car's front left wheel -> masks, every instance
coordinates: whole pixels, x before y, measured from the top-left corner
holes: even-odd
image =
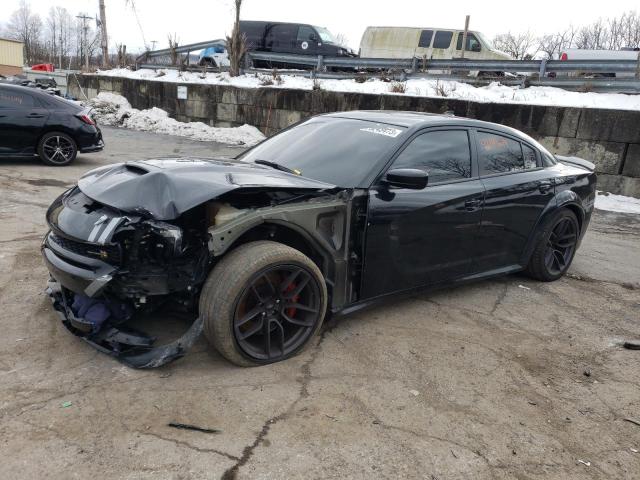
[[[299,353],[320,329],[327,306],[327,289],[322,273],[314,262],[299,251],[283,244],[269,241],[259,241],[245,244],[228,253],[211,272],[202,290],[199,303],[199,311],[204,323],[204,332],[209,342],[228,360],[240,366],[255,366],[283,360]]]
[[[41,138],[37,148],[38,155],[45,164],[52,166],[65,166],[71,163],[77,157],[77,146],[74,140],[67,134],[60,132],[48,132]]]

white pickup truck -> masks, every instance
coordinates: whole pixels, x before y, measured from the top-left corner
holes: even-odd
[[[578,49],[566,49],[560,55],[559,60],[638,60],[638,56],[640,55],[640,51],[634,49],[612,50]],[[591,75],[605,77],[630,78],[636,77],[634,72],[602,73],[593,74],[592,72],[572,72],[567,76],[582,76]]]

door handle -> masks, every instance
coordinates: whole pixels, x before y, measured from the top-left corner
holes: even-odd
[[[466,201],[465,202],[465,209],[468,211],[473,211],[478,209],[481,204],[481,200],[477,199],[471,199]]]
[[[544,181],[539,183],[538,188],[541,193],[547,193],[553,188],[553,184],[551,182],[547,181]]]
[[[27,115],[27,118],[41,118],[45,116],[42,114],[35,113],[31,113]]]

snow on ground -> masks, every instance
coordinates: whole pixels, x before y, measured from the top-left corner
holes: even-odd
[[[97,96],[85,103],[93,108],[93,113],[99,124],[118,126],[138,130],[181,136],[203,141],[212,141],[232,145],[251,146],[266,138],[257,128],[246,124],[242,126],[233,128],[224,128],[212,127],[200,122],[180,122],[169,117],[167,112],[156,107],[145,110],[133,109],[126,98],[116,94],[102,92]]]
[[[534,87],[522,88],[502,85],[496,82],[482,88],[458,82],[426,79],[411,79],[406,82],[406,95],[413,96],[456,98],[488,103],[514,103],[591,108],[604,108],[626,110],[640,110],[640,95],[631,95],[611,93],[573,92],[553,87]],[[266,86],[273,88],[287,88],[309,90],[313,88],[313,80],[301,76],[281,75],[281,81],[268,86],[263,84],[270,79],[271,75],[260,75],[250,74],[232,78],[226,73],[208,73],[184,72],[168,69],[143,69],[135,71],[121,68],[106,71],[97,71],[98,75],[184,83],[228,85],[250,88],[260,88]],[[352,79],[338,80],[326,79],[318,80],[322,89],[334,91],[382,94],[397,94],[390,91],[391,84],[378,79],[370,79],[363,83],[359,83]]]
[[[640,214],[640,199],[619,195],[605,193],[598,191],[596,196],[595,207],[598,209],[616,212]]]

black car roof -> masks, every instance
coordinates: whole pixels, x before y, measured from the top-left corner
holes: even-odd
[[[318,117],[349,118],[404,127],[412,131],[416,129],[428,126],[453,125],[480,128],[488,128],[501,131],[508,134],[518,136],[529,139],[528,135],[510,127],[499,124],[463,117],[459,117],[448,114],[438,114],[422,112],[385,110],[358,110],[354,111],[337,112],[320,115]]]

